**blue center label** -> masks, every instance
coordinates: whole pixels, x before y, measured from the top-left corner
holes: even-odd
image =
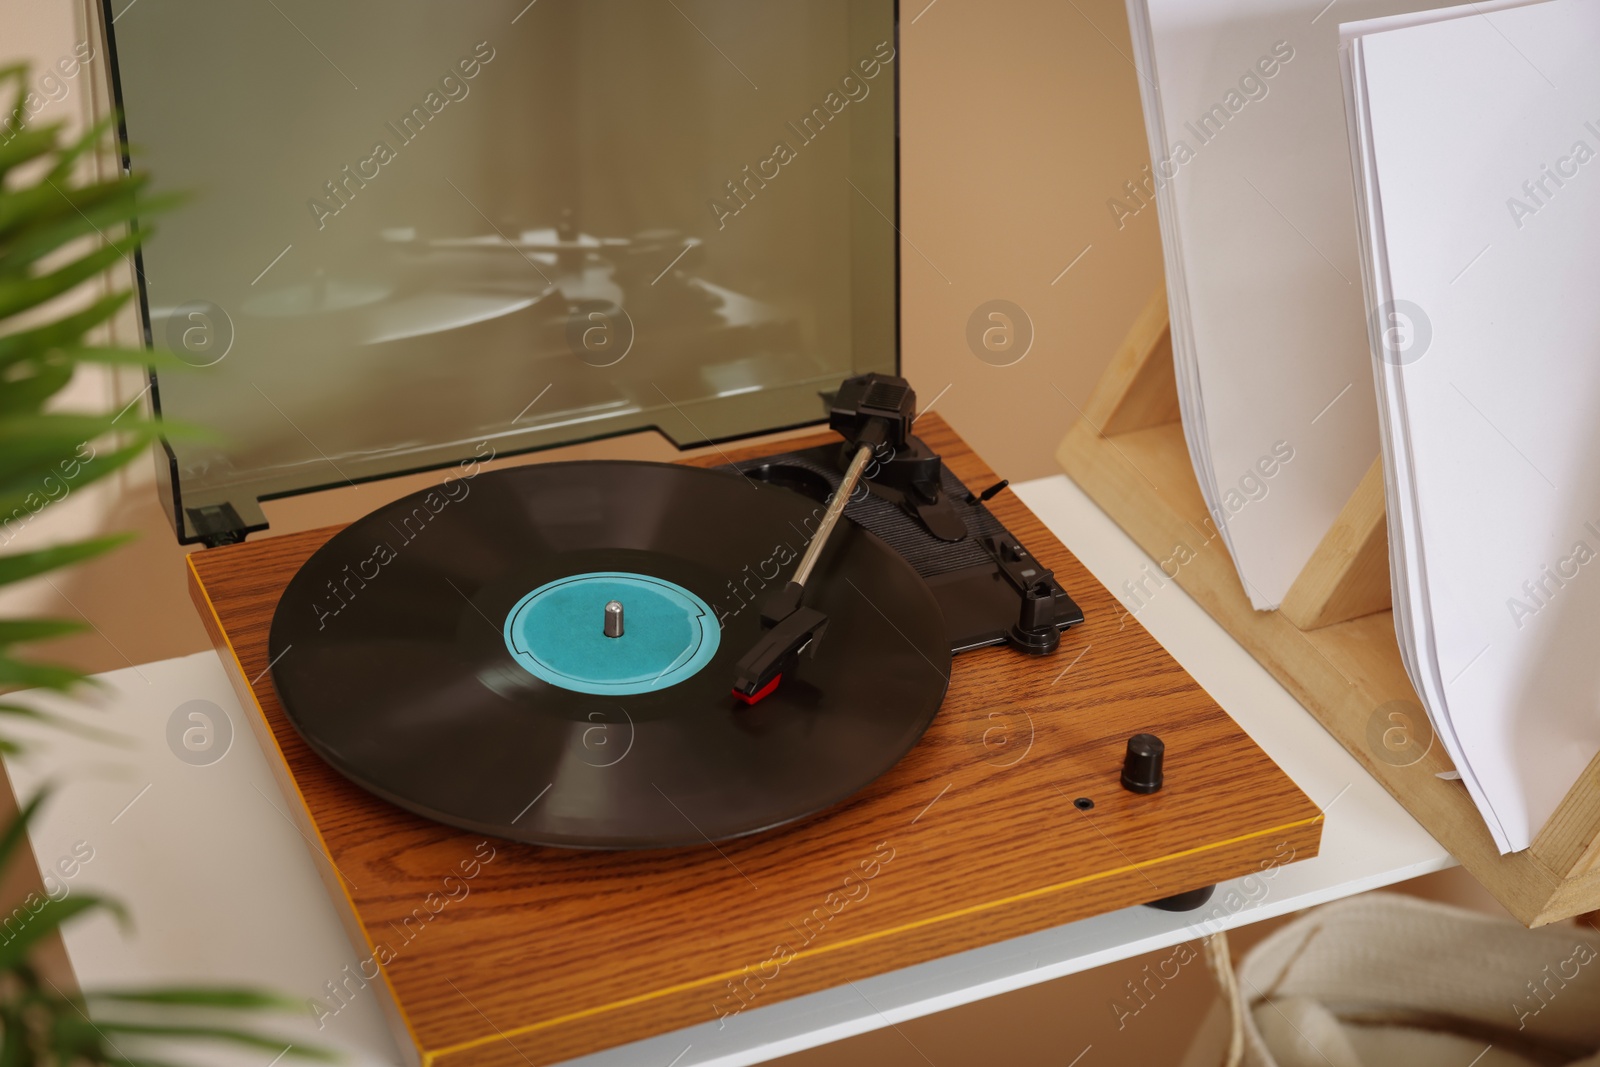
[[[670,581],[641,574],[622,572],[594,572],[557,579],[533,590],[521,598],[507,616],[502,632],[509,652],[519,665],[549,684],[577,692],[601,695],[634,695],[662,690],[692,677],[714,657],[720,642],[720,628],[711,607],[694,593]],[[604,633],[605,605],[612,600],[623,604],[623,636],[612,638]]]

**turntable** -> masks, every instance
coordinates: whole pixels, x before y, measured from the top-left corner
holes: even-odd
[[[156,382],[163,413],[232,433],[232,443],[170,442],[162,485],[179,539],[209,546],[189,556],[190,590],[351,938],[357,962],[326,989],[325,1011],[361,989],[380,997],[408,1061],[438,1067],[554,1063],[703,1022],[734,1026],[754,1008],[1134,904],[1195,905],[1212,883],[1317,853],[1322,818],[1313,804],[1049,532],[899,375],[893,3],[697,4],[762,83],[753,93],[670,5],[445,5],[356,3],[325,12],[318,32],[382,42],[386,62],[361,67],[361,101],[409,98],[411,69],[445,69],[462,46],[493,37],[499,59],[322,232],[291,194],[371,128],[336,71],[306,64],[269,10],[173,0],[114,27],[120,100],[152,171],[215,198],[150,239],[142,258],[146,316],[172,306],[179,330],[149,318],[153,338],[191,356],[198,370]],[[267,536],[264,500],[425,469],[438,481],[339,527]],[[711,453],[677,463],[525,461],[520,453],[645,428]],[[745,159],[772,157],[774,134],[799,142],[795,164],[755,185],[737,219],[704,212]],[[196,48],[196,69],[166,59],[177,39],[259,41],[250,51]],[[190,349],[192,316],[228,326],[227,345]],[[826,422],[827,429],[758,447],[734,439]],[[511,131],[488,151],[474,114]],[[822,114],[808,141],[783,131],[805,114]]]
[[[463,517],[522,515],[546,546],[506,561],[502,530],[440,525],[374,556],[369,535],[428,506],[408,496],[344,528],[285,535],[190,555],[191,590],[302,828],[373,986],[385,998],[400,1044],[424,1064],[549,1064],[744,1010],[1137,903],[1198,904],[1211,883],[1317,853],[1320,812],[1023,506],[999,481],[936,414],[916,420],[918,444],[941,457],[947,500],[989,540],[979,566],[949,568],[899,552],[852,515],[887,508],[905,538],[925,547],[933,536],[871,484],[846,507],[801,600],[828,620],[817,647],[786,658],[774,689],[752,705],[734,694],[742,660],[759,644],[822,508],[788,485],[843,478],[837,433],[801,438],[781,453],[749,448],[677,466],[600,462],[519,466],[477,474]],[[1057,640],[1055,651],[1029,655],[1024,610],[1046,597]],[[676,625],[664,650],[616,662],[607,645]],[[1001,566],[1009,546],[1046,585],[1030,602]],[[468,536],[460,554],[428,550],[433,535]],[[1164,750],[1159,777],[1140,779],[1151,764],[1151,734]],[[620,638],[608,636],[610,604],[621,604]]]

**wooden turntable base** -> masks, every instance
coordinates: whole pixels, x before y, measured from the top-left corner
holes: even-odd
[[[719,846],[661,852],[591,853],[540,848],[484,838],[424,820],[363,792],[314,755],[286,720],[268,677],[267,633],[279,595],[299,566],[338,529],[328,528],[195,553],[188,558],[192,593],[346,925],[360,961],[344,979],[352,992],[364,981],[382,998],[403,1053],[415,1064],[437,1067],[541,1066],[1315,855],[1323,826],[1319,810],[1019,501],[1007,490],[990,501],[991,510],[1049,567],[1085,612],[1086,623],[1065,633],[1059,652],[1041,659],[994,647],[956,656],[947,699],[925,737],[895,768],[844,804],[797,825]],[[1118,785],[1126,739],[1139,731],[1156,733],[1167,743],[1166,784],[1156,795],[1137,796]],[[967,485],[980,490],[998,479],[937,415],[927,415],[916,429]],[[837,440],[822,434],[785,445],[798,449]],[[733,451],[731,460],[755,458],[771,448]]]

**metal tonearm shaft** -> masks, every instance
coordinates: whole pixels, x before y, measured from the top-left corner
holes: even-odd
[[[747,704],[757,703],[775,690],[785,671],[796,665],[801,654],[813,654],[828,624],[828,616],[816,607],[802,603],[802,594],[878,447],[901,450],[909,441],[909,429],[915,417],[915,394],[903,380],[880,374],[868,374],[844,381],[829,409],[830,426],[854,449],[848,466],[803,554],[790,581],[764,598],[761,610],[762,636],[736,665],[732,696]]]
[[[868,444],[862,444],[855,453],[838,488],[830,500],[824,514],[795,571],[792,581],[795,585],[804,587],[841,516],[853,495],[868,462],[872,458],[873,448]]]

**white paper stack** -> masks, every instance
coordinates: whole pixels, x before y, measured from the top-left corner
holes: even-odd
[[[1435,6],[1424,0],[1128,0],[1153,170],[1111,202],[1124,226],[1153,199],[1159,206],[1180,400],[1187,443],[1217,533],[1227,544],[1253,606],[1267,610],[1279,604],[1378,453],[1378,421],[1370,374],[1339,62],[1339,21]]]
[[[1502,852],[1525,849],[1600,748],[1600,60],[1600,5],[1590,0],[1550,0],[1534,4],[1483,4],[1342,26],[1351,151],[1355,161],[1372,358],[1381,414],[1397,632],[1410,677]]]

